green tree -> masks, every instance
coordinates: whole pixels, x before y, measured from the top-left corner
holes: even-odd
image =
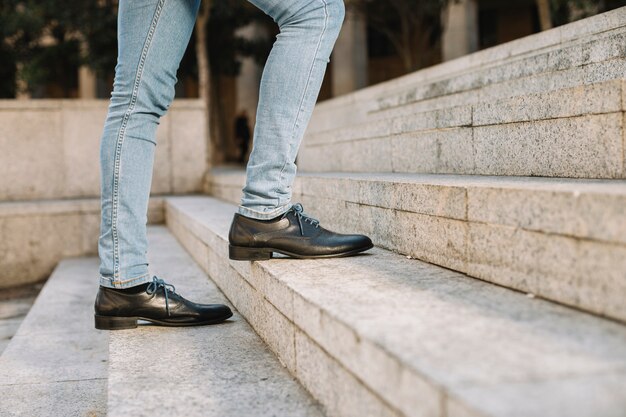
[[[33,94],[50,82],[60,86],[64,96],[69,96],[76,87],[76,68],[85,62],[98,71],[105,71],[115,59],[115,10],[117,2],[113,0],[92,0],[88,1],[70,0],[63,1],[53,0],[3,0],[0,6],[0,34],[2,38],[0,53],[3,59],[3,75],[0,90],[2,97],[15,96],[16,84],[23,85],[27,92]]]

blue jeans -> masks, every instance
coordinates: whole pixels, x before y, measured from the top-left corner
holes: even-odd
[[[112,288],[127,288],[150,281],[147,257],[146,223],[156,141],[155,133],[160,119],[166,112],[174,96],[176,72],[192,33],[200,0],[120,0],[118,23],[118,58],[113,91],[101,141],[101,188],[102,218],[99,242],[100,268],[100,285]],[[316,101],[330,55],[343,21],[344,13],[343,0],[248,0],[274,19],[280,29],[262,76],[253,147],[247,168],[247,179],[239,211],[242,215],[259,219],[270,219],[282,214],[290,208],[291,186],[296,174],[295,157]]]

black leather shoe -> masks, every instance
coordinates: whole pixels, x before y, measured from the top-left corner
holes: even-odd
[[[302,205],[296,203],[289,211],[275,219],[266,221],[248,218],[239,214],[235,214],[229,233],[229,257],[233,260],[266,260],[271,258],[273,251],[297,258],[320,258],[348,256],[373,248],[372,241],[365,235],[346,235],[332,232],[321,227],[318,221],[309,217],[303,213]]]
[[[100,287],[95,303],[95,328],[103,330],[112,330],[136,328],[140,319],[164,326],[190,326],[214,324],[219,323],[231,317],[233,313],[228,306],[220,304],[197,304],[187,300],[175,292],[175,287],[154,276],[152,282],[141,286],[122,290]]]

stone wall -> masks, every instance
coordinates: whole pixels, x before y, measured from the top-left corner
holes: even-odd
[[[108,104],[108,100],[0,100],[0,193],[0,201],[55,199],[97,197],[100,191],[99,164],[99,143]],[[163,119],[157,133],[157,147],[152,190],[152,194],[172,194],[201,192],[203,179],[207,166],[207,151],[202,102],[198,100],[177,100]]]
[[[0,100],[0,209],[0,289],[39,281],[47,278],[59,261],[66,257],[96,255],[100,221],[100,188],[99,143],[108,104],[108,100]],[[202,192],[208,157],[202,101],[196,100],[177,100],[162,120],[157,132],[157,145],[150,206],[148,216],[148,223],[162,223],[164,218],[162,195]]]

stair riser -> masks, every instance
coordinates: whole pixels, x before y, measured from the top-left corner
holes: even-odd
[[[624,241],[624,195],[568,192],[558,194],[528,190],[509,191],[501,189],[408,185],[318,179],[299,176],[294,188],[294,201],[301,201],[308,210],[334,230],[347,233],[359,232],[370,235],[377,245],[514,289],[534,294],[587,311],[626,321],[626,309],[623,305],[624,275],[626,268],[626,245]],[[238,200],[241,186],[216,184],[213,189],[216,196],[234,202]]]
[[[304,143],[298,158],[298,165],[302,171],[377,172],[393,172],[513,176],[534,176],[580,178],[625,178],[624,143],[624,112],[487,126],[452,128],[436,128],[432,130],[424,130],[423,120],[407,120],[396,130],[412,132],[362,140],[348,140],[341,142],[314,146]],[[435,115],[434,119],[445,120]]]
[[[430,79],[420,80],[415,86],[404,82],[400,87],[394,83],[389,83],[388,92],[383,88],[386,83],[377,88],[375,95],[354,93],[350,95],[351,100],[345,99],[341,102],[320,103],[315,110],[308,130],[309,134],[321,132],[364,122],[368,120],[378,120],[421,111],[482,102],[531,93],[539,93],[564,88],[622,78],[626,68],[626,34],[622,27],[609,35],[603,33],[602,38],[584,43],[547,52],[542,51],[538,55],[488,68],[471,69],[446,79],[431,81],[437,74],[432,74]]]
[[[569,88],[537,94],[529,93],[519,96],[493,102],[489,100],[459,107],[458,103],[449,108],[437,109],[427,108],[424,112],[403,113],[387,119],[375,120],[352,126],[307,136],[305,146],[309,147],[340,142],[382,137],[448,128],[467,126],[478,127],[520,122],[535,122],[556,119],[567,119],[587,115],[609,114],[626,111],[626,81],[617,79],[611,81]]]
[[[520,60],[508,61],[502,65],[478,71],[472,71],[451,79],[443,80],[428,86],[418,86],[400,93],[379,99],[378,104],[379,111],[412,103],[417,101],[460,92],[479,89],[491,85],[548,73],[558,77],[560,71],[577,68],[584,69],[586,65],[605,63],[612,60],[626,57],[626,34],[622,28],[619,31],[609,36],[568,47],[561,48]],[[587,71],[587,76],[592,76]]]
[[[404,414],[391,406],[349,370],[334,358],[332,352],[339,347],[336,343],[321,347],[300,325],[297,320],[311,321],[313,317],[320,317],[320,311],[297,297],[259,263],[239,262],[228,261],[227,243],[222,236],[211,235],[211,245],[207,245],[192,232],[203,228],[170,206],[167,210],[167,224],[172,232],[189,252],[202,266],[238,310],[296,378],[326,409],[327,415],[342,417],[383,416],[387,417],[418,416],[440,416],[438,393],[423,382],[418,386],[428,392],[411,392],[428,403],[420,405],[421,413],[416,414],[417,407]],[[393,363],[379,353],[377,359],[387,360],[379,365]],[[378,374],[378,379],[384,384],[384,374]],[[394,388],[390,384],[387,389]]]
[[[97,254],[97,243],[100,225],[100,199],[78,199],[76,200],[62,200],[27,202],[10,202],[0,203],[0,229],[3,235],[0,244],[0,288],[6,288],[40,281],[49,276],[56,264],[65,257],[92,255]],[[150,204],[148,217],[150,223],[163,223],[163,201],[159,198],[152,198]]]
[[[322,177],[311,175],[302,175],[297,177],[293,185],[293,201],[303,196],[414,213],[457,220],[520,228],[525,230],[582,239],[598,241],[609,244],[626,245],[626,223],[621,220],[626,214],[626,199],[623,182],[599,183],[595,181],[559,183],[535,180],[525,185],[522,180],[503,182],[498,178],[488,177],[467,180],[463,177],[421,177],[424,182],[395,182],[384,177],[377,180],[359,178],[358,176]],[[215,196],[238,205],[245,178],[244,173],[224,174],[216,170],[212,185]]]

